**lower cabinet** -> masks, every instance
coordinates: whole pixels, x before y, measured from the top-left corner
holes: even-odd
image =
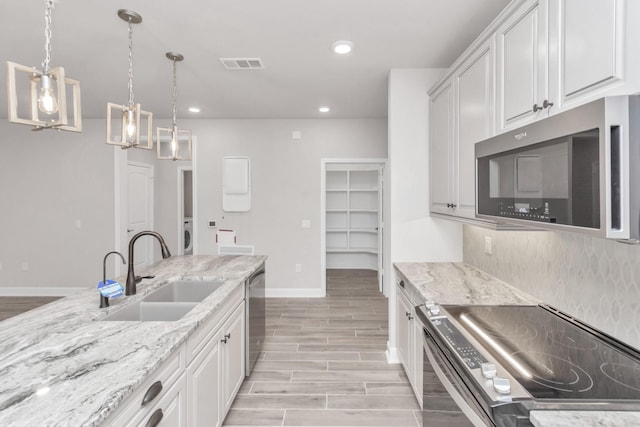
[[[240,287],[229,295],[226,303],[216,309],[215,313],[197,329],[181,347],[152,375],[139,386],[137,390],[110,415],[103,425],[113,427],[127,426],[162,427],[215,427],[221,425],[244,379],[245,373],[245,312],[244,287]]]
[[[244,379],[244,369],[245,365],[244,352],[245,343],[244,334],[244,324],[245,320],[244,311],[245,305],[244,300],[234,311],[219,330],[213,335],[187,367],[188,407],[188,425],[212,427],[221,425]]]
[[[396,334],[398,341],[398,349],[399,357],[403,366],[418,402],[422,407],[423,387],[423,370],[422,329],[419,322],[415,319],[415,305],[419,304],[410,292],[408,288],[410,285],[401,278],[398,280],[396,288]]]

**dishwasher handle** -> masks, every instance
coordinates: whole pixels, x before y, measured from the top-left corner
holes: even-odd
[[[256,279],[261,276],[264,276],[266,271],[265,268],[261,268],[253,273],[247,280],[248,285],[251,286],[257,281]]]

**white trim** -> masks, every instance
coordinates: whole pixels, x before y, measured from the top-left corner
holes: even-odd
[[[9,296],[24,296],[28,297],[49,296],[69,296],[74,295],[81,291],[85,291],[90,288],[82,287],[49,287],[45,286],[37,287],[23,287],[19,286],[13,287],[4,287],[0,287],[0,296],[4,297]],[[98,298],[98,294],[96,290],[96,299]]]
[[[400,364],[401,362],[400,357],[399,359],[398,351],[396,347],[391,347],[389,342],[387,342],[387,349],[385,352],[385,354],[387,358],[387,362],[390,364]]]
[[[323,290],[319,289],[311,289],[289,288],[267,288],[265,292],[267,298],[320,298],[325,297]]]
[[[184,251],[185,247],[184,242],[184,223],[185,219],[184,210],[184,172],[189,171],[194,172],[192,166],[179,166],[177,169],[177,215],[178,221],[177,225],[178,229],[178,252],[177,250],[178,255],[184,255]],[[193,193],[192,195],[192,212],[193,210]],[[192,236],[193,238],[193,231]]]
[[[320,257],[320,275],[322,297],[326,296],[326,211],[326,168],[327,164],[351,163],[366,163],[377,164],[381,169],[386,169],[387,163],[387,159],[381,158],[321,158],[321,167],[320,172],[321,176],[320,201]],[[380,258],[385,248],[384,246],[378,249],[378,257]],[[387,212],[380,212],[386,219]],[[385,233],[383,237],[389,234]],[[383,202],[383,209],[385,205]]]
[[[193,250],[193,255],[199,254],[198,243],[198,228],[199,230],[198,221],[198,215],[197,178],[196,180],[197,174],[196,160],[197,158],[197,136],[193,135],[192,138],[192,166],[191,164],[192,172],[192,216],[193,222],[192,224],[193,228],[192,232]]]

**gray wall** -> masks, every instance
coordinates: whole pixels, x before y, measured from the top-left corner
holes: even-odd
[[[464,261],[491,274],[619,339],[640,349],[640,247],[574,233],[537,231],[493,231],[471,226],[464,226]],[[484,250],[485,235],[491,237],[493,255],[485,255]]]
[[[198,137],[194,177],[198,197],[195,224],[197,228],[196,253],[207,254],[216,253],[215,230],[207,226],[207,221],[216,221],[218,227],[236,230],[238,244],[254,245],[256,253],[269,255],[267,287],[272,295],[307,295],[320,291],[320,186],[322,158],[385,158],[387,150],[387,128],[385,119],[320,120],[219,120],[214,123],[197,121],[186,122]],[[221,175],[222,159],[226,156],[248,156],[251,160],[251,211],[244,213],[222,212]],[[304,218],[311,221],[311,229],[302,229],[301,222]],[[292,139],[292,131],[300,131],[302,137],[298,140]],[[295,273],[295,264],[303,265],[300,273]]]
[[[0,286],[37,287],[41,286],[58,287],[95,286],[102,276],[102,259],[105,253],[113,249],[114,235],[113,149],[104,143],[104,121],[86,120],[84,133],[48,131],[33,132],[29,126],[11,124],[2,119],[0,123],[0,195]],[[29,262],[29,271],[22,271],[22,262]]]
[[[269,287],[319,289],[320,261],[320,157],[386,157],[386,120],[330,120],[197,120],[180,122],[181,127],[191,128],[197,137],[197,169],[194,173],[194,184],[198,189],[199,219],[199,253],[216,254],[215,231],[206,227],[206,220],[215,219],[219,225],[237,230],[240,244],[255,244],[258,253],[269,254]],[[30,127],[0,121],[2,139],[0,159],[0,288],[48,287],[66,288],[95,286],[102,276],[102,259],[107,252],[114,249],[114,151],[121,149],[105,145],[104,119],[84,119],[84,133],[47,131],[33,132]],[[191,162],[155,161],[155,151],[128,150],[129,159],[154,164],[155,229],[164,235],[170,248],[177,254],[178,229],[177,168]],[[221,158],[228,155],[248,155],[252,161],[253,208],[249,213],[227,215],[221,211]],[[291,130],[302,131],[302,140],[291,140]],[[311,219],[311,229],[301,229],[301,219]],[[301,273],[294,273],[296,262],[304,265]],[[22,272],[21,263],[27,261],[30,269]]]

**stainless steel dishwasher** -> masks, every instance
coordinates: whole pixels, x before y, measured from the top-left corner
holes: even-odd
[[[265,317],[266,313],[265,304],[265,267],[263,263],[245,282],[246,314],[246,364],[245,375],[249,376],[262,350],[265,337]]]

